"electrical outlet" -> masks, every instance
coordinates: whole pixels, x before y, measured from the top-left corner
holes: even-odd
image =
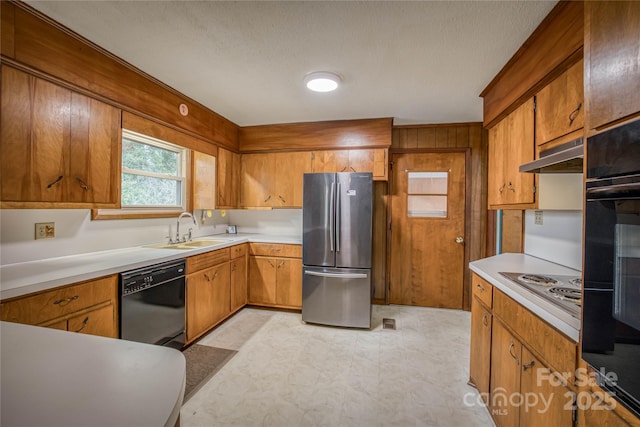
[[[42,239],[48,239],[55,238],[55,222],[49,222],[45,223],[35,223],[35,240]]]
[[[534,221],[535,225],[543,225],[543,211],[535,211],[534,216],[535,214],[535,217]]]

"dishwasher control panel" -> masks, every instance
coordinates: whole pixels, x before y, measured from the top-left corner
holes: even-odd
[[[184,259],[176,262],[154,265],[135,270],[129,271],[121,274],[121,294],[123,296],[142,291],[146,289],[160,285],[167,282],[182,278],[184,277],[186,269]]]

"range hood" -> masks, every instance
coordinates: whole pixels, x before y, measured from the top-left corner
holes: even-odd
[[[537,173],[583,173],[583,161],[584,153],[583,138],[581,137],[571,141],[541,152],[540,153],[539,159],[522,165],[518,168],[520,172]]]

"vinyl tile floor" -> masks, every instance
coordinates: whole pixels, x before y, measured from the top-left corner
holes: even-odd
[[[236,350],[237,354],[181,408],[181,427],[230,426],[468,426],[494,426],[486,408],[482,406],[476,390],[468,385],[470,313],[464,311],[403,306],[383,306],[373,305],[372,330],[356,330],[304,324],[300,314],[253,309],[244,309],[197,343]],[[396,319],[396,330],[382,328],[382,318]]]

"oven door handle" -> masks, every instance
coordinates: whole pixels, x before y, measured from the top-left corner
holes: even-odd
[[[586,195],[587,200],[614,199],[625,199],[640,198],[640,183],[635,182],[633,183],[628,183],[588,189],[587,188]]]

